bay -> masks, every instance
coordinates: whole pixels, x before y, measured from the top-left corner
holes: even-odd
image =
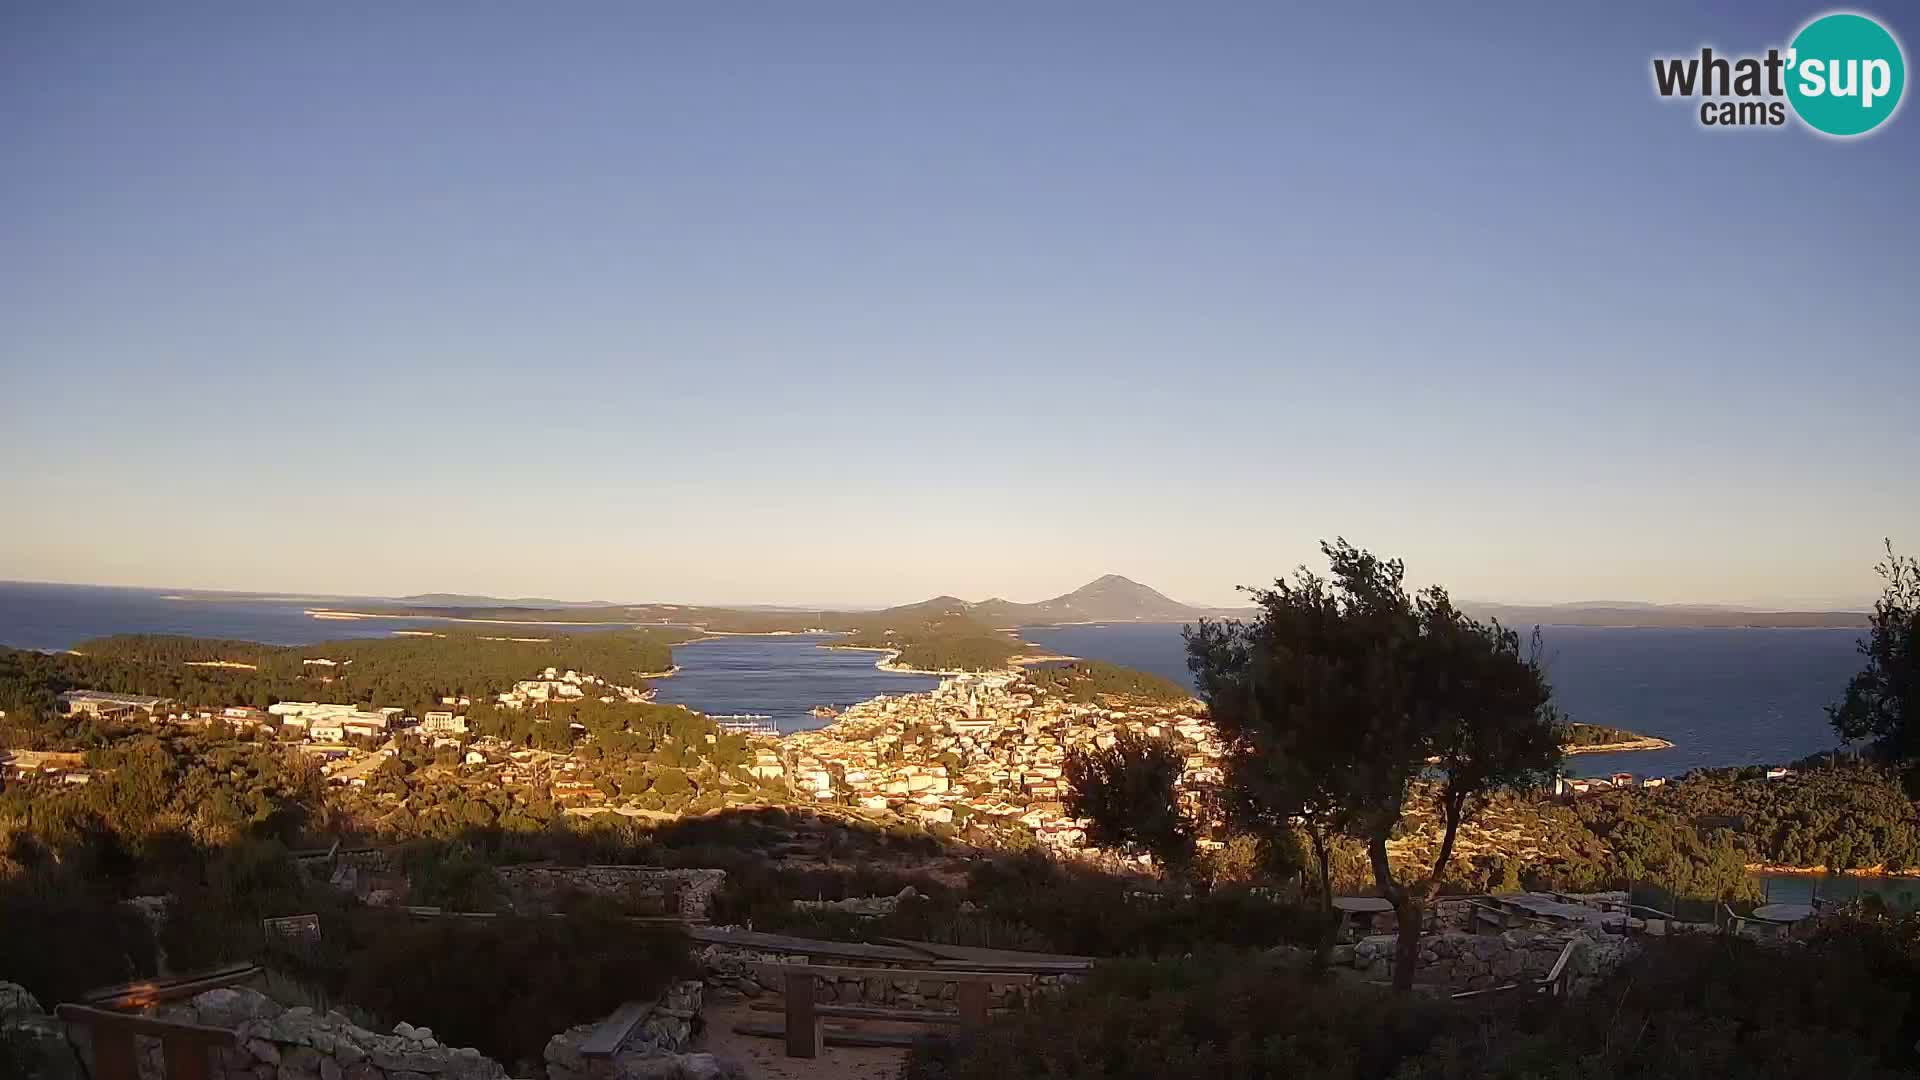
[[[1666,739],[1676,745],[1667,750],[1575,755],[1566,759],[1569,775],[1592,776],[1624,771],[1653,776],[1677,776],[1693,768],[1787,763],[1837,747],[1823,707],[1837,700],[1861,662],[1854,643],[1864,632],[1850,629],[1718,629],[1543,626],[1543,659],[1557,705],[1572,720],[1620,728]],[[1192,686],[1179,626],[1162,624],[1097,624],[1022,628],[1022,637],[1051,651],[1134,667]]]
[[[875,666],[886,653],[824,648],[834,635],[730,635],[706,639],[674,647],[676,673],[653,681],[656,702],[681,704],[709,714],[753,714],[769,716],[783,733],[818,728],[831,721],[809,714],[815,706],[843,707],[884,694],[909,694],[934,688],[939,677],[885,672]]]

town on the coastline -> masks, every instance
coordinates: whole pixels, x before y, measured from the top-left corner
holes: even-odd
[[[750,804],[775,795],[789,801],[847,809],[943,830],[976,829],[999,839],[1018,834],[1063,854],[1087,851],[1086,823],[1070,814],[1063,770],[1072,751],[1110,747],[1125,732],[1165,741],[1181,755],[1183,796],[1193,797],[1219,783],[1224,750],[1200,703],[1188,697],[1103,695],[1083,701],[1042,687],[1022,666],[1003,671],[948,675],[929,692],[877,696],[839,711],[815,710],[833,721],[818,729],[781,735],[761,717],[719,717],[718,731],[748,738],[751,758],[742,769],[755,785],[720,777],[730,805]],[[218,723],[236,732],[262,731],[317,762],[328,783],[362,789],[400,749],[401,738],[417,738],[429,751],[450,751],[465,782],[516,789],[543,788],[555,806],[572,818],[611,814],[655,821],[676,816],[665,808],[621,793],[593,763],[574,753],[520,746],[469,730],[470,696],[450,695],[416,717],[400,707],[285,700],[265,706],[205,707],[161,697],[88,690],[61,693],[60,708],[69,715],[205,728]],[[589,673],[548,667],[493,697],[496,707],[537,712],[548,703],[587,700],[627,703],[649,702],[654,692]],[[81,754],[14,751],[0,762],[12,774],[83,784],[93,777]],[[1620,788],[1662,786],[1667,778],[1617,773],[1607,777],[1553,779],[1554,795],[1576,795]],[[1619,740],[1582,747],[1614,750],[1671,744],[1626,733],[1609,733]],[[302,664],[323,672],[347,661],[311,656]],[[1767,778],[1788,777],[1792,770],[1775,766]]]

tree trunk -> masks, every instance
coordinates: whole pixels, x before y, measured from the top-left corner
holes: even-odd
[[[1414,890],[1402,890],[1394,905],[1398,924],[1398,934],[1393,985],[1396,993],[1407,993],[1411,991],[1420,953],[1420,940],[1424,909],[1423,899]]]
[[[1320,874],[1321,916],[1317,947],[1313,956],[1312,969],[1316,975],[1323,973],[1329,965],[1332,950],[1336,942],[1338,926],[1333,909],[1333,887],[1330,876],[1330,863],[1329,840],[1322,832],[1309,830]]]
[[[1419,955],[1419,941],[1423,911],[1422,898],[1394,880],[1386,848],[1386,836],[1376,835],[1369,838],[1368,850],[1378,890],[1394,907],[1397,924],[1397,937],[1394,977],[1394,988],[1397,993],[1410,993],[1414,971]]]

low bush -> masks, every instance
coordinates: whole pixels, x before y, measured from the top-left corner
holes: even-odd
[[[1453,1010],[1424,1000],[1396,1000],[1386,991],[1315,984],[1284,965],[1240,954],[1204,953],[1180,961],[1103,964],[1086,983],[974,1036],[924,1042],[910,1054],[904,1080],[1005,1080],[1009,1077],[1097,1077],[1118,1080],[1176,1077],[1286,1078],[1293,1080],[1382,1080],[1430,1046]]]
[[[618,919],[578,915],[563,919],[503,917],[481,921],[444,918],[415,923],[400,916],[362,925],[363,941],[341,967],[327,973],[327,991],[382,1018],[429,1026],[445,1044],[477,1047],[507,1065],[513,1075],[526,1075],[526,1065],[539,1062],[547,1039],[571,1026],[604,1017],[624,1001],[655,996],[674,980],[696,974],[685,935]]]
[[[1642,954],[1581,998],[1489,997],[1468,1002],[1398,997],[1371,987],[1313,981],[1297,967],[1250,953],[1201,952],[1182,960],[1104,964],[1083,984],[973,1036],[925,1042],[910,1054],[905,1080],[1001,1080],[1008,1076],[1119,1080],[1160,1076],[1285,1077],[1294,1080],[1592,1080],[1617,1077],[1664,1080],[1728,1077],[1793,1080],[1810,1077],[1886,1080],[1920,1073],[1920,918],[1863,910],[1852,919],[1827,920],[1808,943],[1778,946],[1716,936],[1648,940]]]
[[[1658,944],[1580,1001],[1544,1000],[1486,1013],[1446,1037],[1403,1074],[1403,1080],[1573,1080],[1590,1077],[1642,1077],[1651,1080],[1716,1077],[1794,1080],[1811,1076],[1864,1080],[1916,1075],[1914,992],[1920,989],[1920,966],[1890,959],[1887,928],[1847,927],[1809,946],[1769,947],[1736,938],[1680,938]]]

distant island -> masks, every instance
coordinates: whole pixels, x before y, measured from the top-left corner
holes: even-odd
[[[421,594],[346,608],[313,608],[316,617],[366,616],[423,617],[501,622],[625,622],[641,625],[686,626],[714,633],[853,632],[928,621],[964,619],[995,632],[1017,627],[1102,623],[1184,624],[1206,619],[1246,619],[1256,614],[1252,607],[1210,607],[1179,602],[1148,586],[1118,574],[1106,574],[1068,593],[1028,604],[996,597],[974,602],[950,595],[873,611],[759,607],[719,607],[657,603],[623,604],[604,601],[564,601],[541,598],[503,599],[480,595],[445,593]],[[1869,624],[1867,611],[1764,611],[1712,605],[1670,605],[1616,600],[1561,604],[1527,605],[1462,601],[1463,610],[1479,619],[1496,619],[1509,626],[1553,625],[1603,627],[1731,628],[1864,628]]]
[[[1564,749],[1568,755],[1594,753],[1670,749],[1675,745],[1666,740],[1622,729],[1601,725],[1572,722],[1567,724],[1568,736]]]
[[[1204,607],[1179,602],[1148,586],[1116,574],[1106,574],[1068,593],[1029,604],[996,598],[973,602],[950,595],[874,611],[797,610],[774,608],[735,608],[653,603],[568,602],[545,599],[506,600],[468,594],[432,593],[345,608],[313,607],[307,613],[317,619],[430,618],[460,622],[538,625],[588,624],[670,628],[700,634],[838,634],[831,646],[890,652],[880,663],[886,670],[937,674],[1001,670],[1035,655],[1013,632],[1021,627],[1119,623],[1188,624],[1203,620],[1252,618],[1255,609]],[[1462,605],[1472,615],[1511,626],[1864,628],[1867,615],[1854,612],[1759,612],[1720,607],[1612,602],[1545,606]],[[1573,752],[1666,748],[1663,741],[1628,733],[1600,747],[1579,747]]]
[[[1753,629],[1812,628],[1864,629],[1868,626],[1870,613],[1863,611],[1764,611],[1709,605],[1671,605],[1619,602],[1531,605],[1479,604],[1463,602],[1461,609],[1480,619],[1496,619],[1509,626],[1553,625],[1626,628],[1635,627]]]

